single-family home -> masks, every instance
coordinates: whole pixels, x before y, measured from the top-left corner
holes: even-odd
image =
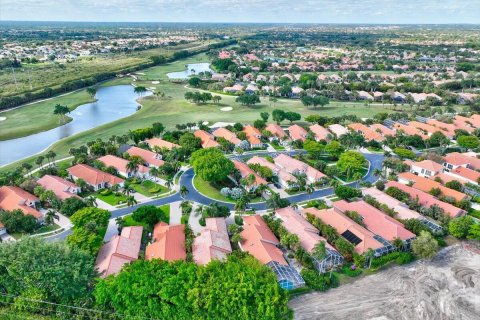
[[[236,146],[236,147],[240,145],[241,141],[241,140],[237,138],[236,134],[227,129],[223,127],[220,127],[213,131],[212,135],[218,138],[220,137],[223,138],[231,143]]]
[[[247,139],[250,144],[251,148],[263,148],[264,144],[261,141],[261,132],[257,129],[254,127],[250,125],[245,125],[242,131],[246,133]]]
[[[403,162],[406,164],[410,167],[410,172],[414,174],[422,177],[426,177],[430,178],[434,176],[439,173],[443,172],[443,166],[431,160],[425,160],[418,162],[410,160],[407,160]]]
[[[227,256],[232,250],[226,226],[225,218],[205,218],[206,227],[201,230],[199,234],[194,240],[192,247],[193,261],[198,264],[205,265],[214,260],[218,260],[225,261]]]
[[[272,134],[272,138],[271,136],[270,141],[275,140],[280,140],[280,142],[282,142],[288,137],[282,127],[277,124],[273,123],[271,123],[266,126],[265,130],[271,133]]]
[[[305,141],[308,134],[308,133],[305,129],[300,126],[296,124],[292,125],[293,126],[288,127],[288,131],[291,139],[295,141],[298,140]]]
[[[403,224],[374,207],[362,200],[353,202],[348,202],[344,200],[333,202],[333,208],[340,210],[344,215],[348,211],[356,211],[362,218],[362,222],[366,227],[369,230],[375,234],[390,242],[398,238],[407,243],[416,237],[415,234],[406,229]]]
[[[327,129],[323,127],[318,124],[314,124],[309,127],[310,131],[315,135],[315,140],[317,141],[326,140],[330,140],[331,135],[332,135]]]
[[[418,189],[409,186],[396,181],[390,181],[386,184],[386,188],[393,187],[397,188],[409,194],[411,199],[418,199],[418,203],[424,207],[429,208],[435,205],[442,209],[448,215],[453,218],[464,215],[465,211],[450,204],[446,202],[441,201],[432,195],[428,193]]]
[[[296,185],[297,180],[294,176],[283,169],[277,165],[268,161],[267,159],[261,157],[255,156],[253,157],[247,161],[247,164],[257,164],[261,166],[266,167],[272,170],[273,174],[277,176],[278,180],[278,181],[283,187],[288,188]]]
[[[450,171],[459,167],[464,167],[469,168],[475,170],[480,170],[480,159],[475,157],[475,156],[464,153],[453,152],[448,154],[444,157],[444,161],[443,166],[445,167],[446,171]]]
[[[397,91],[396,90],[393,94],[392,92],[391,98],[394,102],[401,103],[405,103],[407,100],[405,95]]]
[[[374,250],[376,256],[380,256],[383,254],[388,253],[390,244],[382,242],[371,232],[355,222],[339,210],[334,208],[319,210],[313,207],[304,209],[303,214],[306,215],[310,214],[320,219],[324,223],[336,229],[339,235],[340,235],[355,246],[355,251],[359,254],[364,254],[370,249]]]
[[[128,169],[128,165],[129,161],[125,159],[116,156],[110,155],[106,155],[97,159],[100,161],[107,167],[111,167],[115,168],[120,175],[127,178],[135,177],[139,177],[146,178],[149,174],[149,168],[143,165],[138,165],[137,171]]]
[[[364,100],[373,101],[374,99],[374,97],[369,93],[365,91],[357,91],[358,95],[358,99],[360,100]]]
[[[454,179],[466,181],[470,183],[478,185],[480,182],[480,172],[478,171],[473,170],[469,168],[462,167],[458,167],[455,169],[453,169],[446,173],[446,174],[450,176]]]
[[[177,144],[158,138],[153,138],[145,140],[145,143],[152,149],[156,147],[161,149],[164,148],[171,150],[174,148],[179,148],[181,147]]]
[[[0,238],[3,234],[4,236],[7,232],[6,228],[0,221]]]
[[[115,185],[123,186],[124,180],[118,177],[108,173],[102,171],[85,164],[77,164],[67,170],[71,179],[75,181],[78,179],[81,179],[91,186],[95,191]]]
[[[275,214],[282,222],[282,224],[289,233],[294,234],[298,236],[300,245],[309,253],[311,254],[318,243],[324,241],[327,253],[326,258],[320,261],[315,258],[315,267],[321,272],[325,272],[325,270],[332,268],[343,263],[343,257],[328,243],[326,239],[319,235],[319,230],[309,223],[301,214],[296,212],[292,207],[285,207],[287,208],[276,209]]]
[[[422,130],[420,130],[417,128],[409,124],[405,124],[397,122],[393,124],[393,126],[396,131],[397,132],[401,132],[406,135],[411,136],[416,135],[420,136],[423,140],[425,140],[429,138],[428,134]]]
[[[131,156],[136,156],[141,157],[143,161],[145,166],[150,167],[157,167],[157,168],[162,166],[166,163],[165,162],[160,154],[144,149],[135,146],[131,146],[127,151],[127,153]]]
[[[393,136],[395,135],[395,131],[381,124],[376,123],[369,126],[371,129],[378,133],[383,137],[389,136]]]
[[[203,130],[198,130],[194,132],[194,135],[198,138],[200,138],[202,144],[202,148],[219,147],[219,146],[218,142],[216,142],[213,135]]]
[[[411,184],[415,188],[423,191],[429,193],[434,189],[439,189],[442,196],[454,199],[456,201],[460,201],[468,198],[469,197],[465,194],[456,190],[448,188],[444,186],[440,183],[430,179],[418,176],[410,172],[404,172],[399,174],[398,173],[398,178],[399,182],[406,184]]]
[[[81,188],[75,184],[63,178],[57,176],[49,175],[45,175],[36,182],[47,190],[53,191],[57,198],[61,200],[64,200],[71,197],[75,197],[79,198],[77,194],[81,192]]]
[[[19,210],[26,214],[31,215],[40,221],[43,219],[43,215],[36,209],[37,205],[40,203],[39,199],[35,196],[24,190],[18,187],[14,186],[2,186],[0,189],[0,210],[8,211]]]
[[[177,225],[169,225],[164,222],[160,222],[155,225],[153,233],[152,244],[147,245],[145,253],[145,260],[160,259],[168,261],[185,260],[186,258],[185,239],[185,235],[184,231],[185,225],[181,224]]]
[[[361,123],[353,123],[348,125],[349,128],[358,133],[362,135],[365,139],[367,141],[375,140],[380,142],[384,140],[383,136],[379,133],[367,126]]]
[[[120,235],[116,235],[108,242],[102,246],[98,254],[95,264],[96,269],[100,273],[100,277],[104,278],[110,275],[119,273],[124,265],[132,262],[138,259],[140,248],[143,230],[142,226],[123,227]]]
[[[242,179],[246,179],[248,182],[249,178],[249,177],[253,175],[254,179],[253,181],[248,183],[245,187],[246,187],[247,191],[254,191],[258,186],[263,185],[268,185],[267,181],[261,177],[254,171],[245,163],[241,161],[237,160],[232,160],[233,163],[235,167],[239,172]]]
[[[330,131],[338,137],[347,133],[348,133],[348,129],[343,126],[339,124],[331,124],[333,125],[329,125],[328,128]]]
[[[310,183],[314,183],[326,178],[326,175],[321,172],[320,171],[301,161],[291,157],[285,154],[279,154],[274,160],[275,164],[289,173],[293,175],[296,174],[305,174],[307,179]]]
[[[242,240],[239,244],[240,249],[249,253],[259,261],[271,268],[276,275],[280,286],[285,289],[290,290],[304,286],[305,282],[298,272],[294,268],[289,265],[283,255],[282,251],[277,246],[281,243],[269,228],[261,216],[257,215],[243,216],[243,230],[241,233]]]

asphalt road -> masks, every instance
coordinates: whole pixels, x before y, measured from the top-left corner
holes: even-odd
[[[192,167],[184,172],[180,178],[180,185],[185,185],[190,192],[185,196],[185,200],[196,202],[200,204],[207,205],[213,202],[217,202],[228,207],[233,210],[234,204],[220,201],[209,198],[198,192],[193,185],[194,172]],[[132,206],[118,209],[111,211],[111,218],[116,218],[130,214],[139,207],[145,205],[150,205],[159,206],[183,200],[178,192],[163,198],[153,200]],[[384,157],[384,154],[379,154],[363,153],[370,164],[369,170],[362,180],[374,183],[377,179],[373,174],[374,169],[382,169],[382,165]],[[291,196],[286,198],[292,203],[296,203],[306,201],[317,198],[328,196],[333,194],[333,188],[324,188],[326,189],[317,190],[310,194],[304,193]],[[267,155],[272,153],[264,151],[249,153],[241,155],[233,156],[231,158],[241,159],[258,155]],[[54,240],[65,239],[71,233],[70,229],[48,238],[50,240]],[[255,210],[266,210],[267,206],[265,202],[261,202],[248,205]],[[290,155],[294,155],[302,151],[286,152]],[[357,181],[347,184],[351,186],[357,186]]]

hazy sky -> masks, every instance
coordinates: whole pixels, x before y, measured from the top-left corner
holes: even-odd
[[[322,23],[480,23],[480,0],[0,0],[0,20],[42,20],[65,21],[127,21],[150,22],[299,22]]]

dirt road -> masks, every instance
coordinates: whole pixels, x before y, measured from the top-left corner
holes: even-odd
[[[462,243],[444,249],[431,261],[419,261],[407,266],[394,267],[324,293],[312,293],[293,299],[290,303],[290,307],[295,311],[295,319],[372,319],[379,320],[402,319],[409,320],[420,319],[445,320],[449,319],[462,320],[480,320],[480,244]]]

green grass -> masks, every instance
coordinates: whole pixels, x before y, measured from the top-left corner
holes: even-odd
[[[274,149],[278,151],[282,151],[286,149],[285,148],[277,143],[275,142],[271,142],[270,144]]]
[[[126,202],[126,196],[122,194],[118,195],[120,196],[115,195],[115,192],[112,192],[108,195],[103,195],[101,194],[102,190],[98,190],[94,195],[94,196],[103,201],[113,206],[120,204],[120,201],[124,203]]]
[[[139,222],[134,219],[132,219],[134,218],[130,215],[123,217],[124,225],[125,227],[136,226],[142,226],[145,228],[147,228],[149,226],[145,223]]]
[[[39,234],[53,231],[57,230],[61,228],[59,225],[55,224],[51,225],[45,225],[36,230],[33,234]]]
[[[209,183],[200,178],[198,175],[195,175],[193,182],[194,187],[201,193],[206,196],[213,199],[224,202],[234,203],[235,201],[222,195],[220,192],[220,190],[216,188]],[[257,197],[255,198],[250,200],[250,203],[257,203],[265,201],[262,197]]]
[[[349,178],[344,174],[336,176],[344,182],[350,182],[357,181],[354,179],[354,175],[356,172],[352,173]],[[363,169],[359,171],[362,175],[362,177],[366,175],[368,171],[368,168],[361,168]]]
[[[133,183],[129,186],[137,192],[145,196],[150,197],[157,195],[160,195],[169,192],[169,189],[156,183],[149,180],[146,180],[141,183],[135,184],[133,184]],[[153,192],[152,193],[153,189],[158,190],[157,192]]]
[[[468,215],[469,215],[478,219],[480,219],[480,210],[471,209],[468,211]]]

